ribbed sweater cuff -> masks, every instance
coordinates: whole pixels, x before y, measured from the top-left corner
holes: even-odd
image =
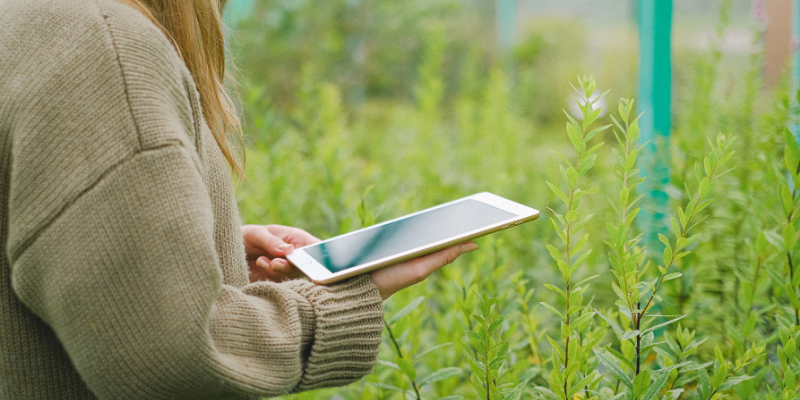
[[[301,380],[294,391],[299,392],[324,387],[342,386],[353,382],[370,373],[376,362],[380,343],[382,339],[383,317],[382,299],[370,275],[362,275],[335,284],[323,286],[304,280],[296,280],[284,283],[290,288],[307,299],[311,305],[311,310],[302,310],[301,313],[314,313],[310,315],[302,315],[302,346],[307,352],[307,359]]]

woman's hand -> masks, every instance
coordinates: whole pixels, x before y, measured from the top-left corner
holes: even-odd
[[[296,248],[319,242],[320,240],[302,229],[279,225],[243,225],[241,229],[245,246],[245,251],[250,272],[250,282],[269,280],[275,282],[279,282],[285,279],[301,275],[284,257],[292,252]]]
[[[279,225],[243,225],[241,229],[244,241],[251,282],[269,280],[275,282],[279,282],[285,279],[301,276],[300,272],[289,263],[284,257],[289,254],[297,247],[301,247],[321,241],[302,229]],[[476,250],[479,246],[470,241],[394,265],[382,268],[372,272],[370,274],[384,300],[400,290],[418,283],[443,266],[452,262],[464,253]]]
[[[401,263],[376,270],[370,273],[383,299],[386,299],[396,292],[407,287],[411,286],[424,280],[431,274],[443,266],[452,262],[462,254],[478,249],[477,245],[471,241],[446,248],[430,254],[412,259]]]

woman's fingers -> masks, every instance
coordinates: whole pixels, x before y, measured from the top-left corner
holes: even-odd
[[[452,262],[464,253],[475,250],[479,247],[472,241],[453,246],[427,255],[416,258],[391,266],[380,269],[372,272],[371,275],[384,300],[396,292],[407,287],[423,281],[431,274],[443,266]]]
[[[260,256],[267,256],[271,258],[279,257],[283,257],[289,254],[293,251],[294,247],[291,243],[287,243],[282,239],[272,233],[268,226],[248,225],[241,228],[245,246],[245,251],[249,260],[253,260]]]
[[[251,273],[251,283],[254,282],[267,280],[275,282],[279,282],[301,276],[299,271],[286,260],[280,258],[270,259],[266,257],[260,257],[255,261],[248,261]]]
[[[241,228],[244,242],[247,261],[250,271],[251,282],[267,280],[278,282],[300,276],[299,271],[290,264],[284,257],[292,253],[295,248],[319,242],[317,238],[301,229],[279,225],[246,225]]]
[[[298,228],[280,225],[267,225],[266,228],[276,237],[297,247],[301,247],[319,242],[320,240],[307,232]]]

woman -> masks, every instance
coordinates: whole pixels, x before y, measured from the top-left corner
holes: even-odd
[[[0,263],[0,399],[223,399],[268,396],[350,383],[371,372],[381,340],[383,310],[380,302],[398,290],[420,281],[438,268],[476,247],[472,242],[326,287],[301,279],[282,281],[294,273],[282,256],[317,239],[300,229],[278,226],[240,226],[228,168],[241,172],[225,136],[239,125],[223,90],[224,58],[219,11],[223,5],[213,0],[31,0],[6,2],[0,8],[0,236],[6,252]]]

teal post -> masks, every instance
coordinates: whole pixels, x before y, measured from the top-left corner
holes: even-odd
[[[792,42],[795,43],[795,40],[800,40],[800,0],[794,0],[792,5],[793,9],[792,34]],[[794,82],[797,84],[800,80],[800,50],[794,50],[793,71]],[[797,132],[795,132],[795,137],[797,137]]]
[[[498,44],[501,50],[505,53],[513,47],[515,40],[515,34],[516,0],[496,0],[496,28]]]
[[[666,232],[666,227],[670,225],[665,221],[668,199],[665,188],[669,183],[669,168],[666,158],[669,154],[669,141],[671,126],[671,37],[672,0],[639,0],[638,25],[640,43],[639,66],[638,111],[643,114],[640,120],[641,138],[642,143],[649,142],[644,149],[643,157],[639,157],[642,174],[647,177],[643,187],[645,194],[640,225],[644,234],[644,244],[655,245],[659,242],[656,234]],[[654,250],[658,246],[651,246]]]
[[[254,6],[254,0],[230,0],[226,3],[223,15],[224,22],[230,29],[234,29],[239,21],[247,18],[252,11]]]

